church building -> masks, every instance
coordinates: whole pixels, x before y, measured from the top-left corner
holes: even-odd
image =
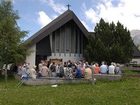
[[[84,49],[86,45],[87,41],[87,36],[88,38],[89,33],[82,23],[81,22],[73,12],[73,11],[69,10],[66,11],[62,14],[47,25],[32,36],[27,40],[26,39],[27,44],[29,41],[30,45],[28,48],[29,55],[27,55],[26,60],[27,63],[30,63],[31,67],[32,66],[39,63],[41,59],[48,60],[48,61],[50,60],[57,59],[62,61],[63,62],[70,60],[72,61],[76,61],[84,59],[83,53],[84,55]]]

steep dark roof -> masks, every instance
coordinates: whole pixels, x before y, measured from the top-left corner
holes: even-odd
[[[140,58],[140,52],[138,48],[134,45],[133,50],[133,57],[136,58]]]
[[[74,21],[81,30],[87,37],[88,35],[89,34],[87,30],[80,21],[77,17],[73,12],[74,11],[68,10],[61,15],[55,19],[51,22],[36,33],[24,42],[26,43],[27,42],[31,42],[32,44],[35,43],[39,42],[39,41],[48,35],[52,32],[56,30],[62,26],[66,23],[71,20],[75,20]]]

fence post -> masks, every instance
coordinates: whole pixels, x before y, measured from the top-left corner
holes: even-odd
[[[7,77],[8,79],[7,72],[7,65],[6,63],[5,70],[5,86],[7,89]]]
[[[94,69],[95,68],[91,67],[92,75],[92,81],[91,79],[92,84],[95,84],[94,77]]]

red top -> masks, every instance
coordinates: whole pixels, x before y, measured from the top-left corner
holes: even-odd
[[[96,66],[94,69],[94,74],[99,74],[100,72],[100,67]]]

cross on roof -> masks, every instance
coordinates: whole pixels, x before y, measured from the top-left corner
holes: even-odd
[[[68,8],[69,11],[71,5],[69,4],[65,6],[69,7]]]

